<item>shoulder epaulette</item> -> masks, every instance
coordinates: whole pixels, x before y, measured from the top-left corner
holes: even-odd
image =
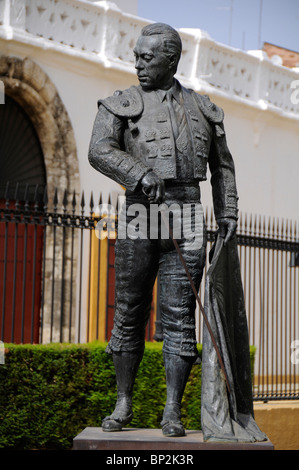
[[[198,104],[201,110],[205,116],[211,123],[218,124],[222,123],[224,119],[224,114],[223,110],[214,103],[212,102],[211,101],[208,95],[200,95],[196,93],[195,93]]]
[[[143,109],[143,101],[141,95],[138,90],[136,86],[133,86],[123,91],[117,91],[111,96],[105,99],[98,100],[98,106],[103,105],[111,112],[115,115],[121,117],[133,118],[138,116],[142,113]]]
[[[222,108],[221,108],[211,101],[208,95],[200,95],[195,92],[196,100],[198,104],[200,109],[209,122],[214,125],[217,137],[221,137],[225,135],[225,132],[222,124],[224,119],[224,112]]]

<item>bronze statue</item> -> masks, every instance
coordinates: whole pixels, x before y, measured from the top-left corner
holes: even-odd
[[[200,284],[206,258],[206,231],[203,214],[199,218],[197,209],[201,207],[200,182],[207,179],[207,165],[210,170],[215,215],[224,244],[228,244],[235,234],[238,216],[237,194],[233,159],[227,146],[223,122],[224,112],[207,97],[185,88],[174,78],[181,53],[182,45],[179,34],[170,26],[158,23],[144,27],[134,49],[135,63],[140,86],[133,86],[98,102],[99,109],[95,121],[89,149],[89,161],[94,168],[126,188],[125,223],[128,227],[134,216],[128,209],[137,203],[146,208],[145,222],[149,222],[151,206],[163,203],[183,210],[187,203],[190,208],[190,222],[195,232],[200,234],[200,242],[193,245],[185,232],[176,240],[197,290]],[[153,286],[159,269],[161,318],[163,334],[163,354],[166,373],[167,399],[161,424],[164,436],[185,436],[180,413],[181,401],[191,368],[198,355],[195,332],[195,297],[172,240],[161,236],[161,224],[157,231],[159,236],[151,237],[149,225],[145,223],[146,229],[142,236],[118,238],[116,242],[115,279],[116,285],[115,314],[113,331],[107,350],[113,357],[117,382],[117,402],[114,412],[102,421],[102,429],[108,432],[120,430],[132,420],[132,391],[139,364],[143,356],[145,329],[150,313]],[[175,220],[174,216],[170,223],[172,228]]]

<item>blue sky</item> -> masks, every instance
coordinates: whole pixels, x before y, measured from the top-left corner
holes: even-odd
[[[167,23],[176,28],[199,28],[207,31],[211,38],[221,43],[230,45],[235,48],[248,50],[261,48],[264,42],[269,42],[299,52],[299,0],[178,0],[138,0],[138,16],[154,21]]]

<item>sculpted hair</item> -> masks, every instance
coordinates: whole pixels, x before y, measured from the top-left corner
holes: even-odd
[[[142,36],[146,36],[161,35],[163,40],[164,48],[164,52],[168,57],[175,56],[176,61],[175,66],[175,71],[176,71],[178,63],[179,62],[182,50],[182,42],[180,37],[178,33],[175,29],[168,25],[163,23],[154,23],[145,26],[142,30],[141,33]]]

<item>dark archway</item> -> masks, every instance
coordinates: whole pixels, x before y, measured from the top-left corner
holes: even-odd
[[[4,105],[0,105],[0,209],[6,210],[7,217],[7,209],[15,210],[18,206],[20,212],[19,216],[13,215],[11,221],[7,218],[5,223],[0,223],[0,290],[1,320],[0,325],[1,339],[7,342],[38,342],[39,328],[39,315],[41,303],[41,287],[43,240],[44,227],[40,225],[34,226],[26,221],[24,217],[24,203],[29,208],[34,194],[36,203],[37,188],[43,193],[46,185],[46,172],[42,150],[38,136],[29,117],[19,104],[10,97],[6,96]],[[9,198],[9,206],[6,205]]]
[[[0,182],[1,193],[2,195],[8,181],[13,189],[18,182],[22,186],[27,185],[37,185],[46,186],[46,172],[42,149],[40,142],[34,127],[30,119],[26,113],[18,103],[6,94],[5,99],[5,104],[0,106]]]
[[[48,199],[47,211],[51,212],[54,208],[53,202],[56,189],[58,187],[58,200],[62,199],[65,190],[72,195],[74,190],[78,200],[80,193],[80,187],[79,164],[77,156],[76,143],[71,121],[67,111],[55,85],[51,79],[37,63],[28,58],[0,55],[0,79],[4,85],[5,93],[17,103],[28,116],[37,134],[42,151],[46,173],[46,184]],[[76,296],[75,275],[72,279],[71,272],[76,272],[78,263],[76,251],[77,243],[77,234],[73,241],[68,232],[65,239],[61,236],[54,238],[53,231],[48,227],[44,228],[46,244],[43,254],[43,313],[43,342],[50,341],[53,317],[51,309],[52,283],[62,284],[62,275],[64,282],[72,281],[73,289],[64,295],[63,301],[66,309],[72,307],[72,315],[76,316]],[[62,301],[62,296],[58,287],[55,290],[55,295],[54,324],[59,322],[59,306]],[[57,255],[55,259],[55,270],[53,271],[52,255],[54,246],[57,250]],[[63,253],[66,253],[63,275],[60,268],[62,264]],[[31,194],[36,185],[30,184]],[[22,197],[23,191],[19,188],[19,197]],[[70,254],[73,249],[74,255],[73,259]],[[13,189],[9,196],[14,197]]]

